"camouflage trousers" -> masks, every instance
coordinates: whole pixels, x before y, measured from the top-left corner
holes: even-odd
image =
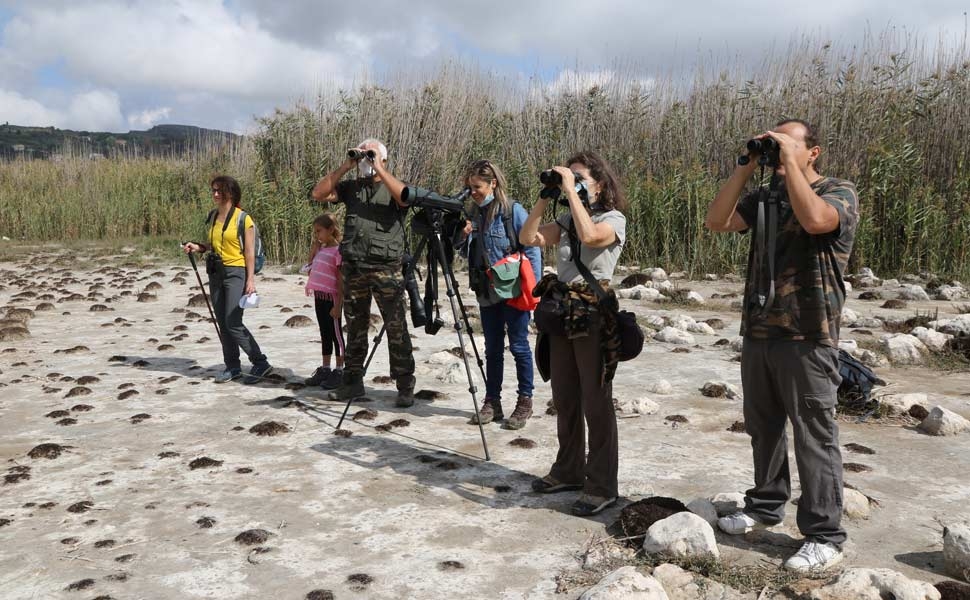
[[[415,365],[411,341],[406,322],[405,302],[406,296],[403,292],[403,279],[399,269],[378,270],[360,269],[346,263],[341,268],[344,299],[344,314],[347,324],[347,340],[345,350],[345,371],[350,375],[361,376],[369,347],[370,306],[372,298],[376,300],[380,314],[385,324],[390,366],[390,376],[396,381],[398,390],[413,391],[415,380],[414,375]]]

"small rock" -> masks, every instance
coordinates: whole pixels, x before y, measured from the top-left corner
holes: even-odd
[[[848,568],[824,586],[812,591],[810,596],[812,600],[883,600],[890,598],[897,600],[940,600],[940,594],[931,584],[910,579],[897,572],[887,569]]]
[[[306,316],[302,315],[294,315],[285,321],[284,324],[287,327],[293,328],[300,327],[307,327],[313,325],[313,320]]]
[[[703,396],[715,398],[740,399],[742,396],[740,391],[734,385],[724,382],[707,381],[700,390]]]
[[[658,341],[668,343],[682,345],[695,345],[695,338],[689,333],[669,326],[653,335],[653,338]]]
[[[910,333],[922,342],[927,347],[931,350],[938,352],[943,351],[946,347],[949,340],[953,338],[953,334],[946,334],[932,329],[928,329],[924,327],[916,327]]]
[[[713,502],[709,499],[705,498],[696,498],[686,505],[689,511],[699,516],[713,526],[715,525],[718,518],[718,514]]]
[[[970,581],[970,524],[966,523],[952,524],[944,528],[943,537],[944,566],[948,575],[961,580]]]
[[[683,569],[673,564],[665,563],[654,567],[653,576],[668,592],[670,600],[750,600],[754,598],[752,594],[744,594],[700,575]]]
[[[680,512],[655,523],[649,528],[642,549],[649,554],[661,554],[684,557],[705,556],[720,557],[712,526],[703,518],[690,512]]]
[[[850,519],[868,519],[871,511],[869,500],[865,495],[853,489],[845,488],[843,492],[843,514]]]
[[[669,600],[669,597],[659,582],[651,576],[642,574],[633,566],[627,566],[616,570],[606,576],[580,596],[580,600]]]
[[[660,395],[668,395],[673,393],[673,387],[670,382],[664,379],[644,384],[644,389],[649,392]]]
[[[926,393],[897,393],[895,394],[887,394],[877,397],[878,402],[887,408],[894,414],[906,414],[914,404],[926,405],[928,401]]]
[[[932,435],[940,436],[955,435],[970,430],[970,421],[960,415],[941,406],[937,406],[930,410],[929,415],[919,424],[919,429],[925,433]]]
[[[686,296],[687,303],[702,305],[706,303],[706,302],[702,295],[695,291],[689,291]]]
[[[896,365],[919,365],[923,363],[925,359],[925,355],[928,351],[927,347],[917,338],[912,335],[902,333],[885,335],[880,341],[880,348],[888,357],[891,362]]]
[[[938,288],[935,293],[936,300],[949,301],[951,302],[967,298],[968,294],[966,289],[961,286],[957,286],[943,285]]]
[[[929,301],[930,298],[926,291],[920,286],[915,284],[903,284],[897,292],[897,299],[915,301]]]
[[[745,495],[742,493],[734,492],[732,493],[721,493],[714,496],[711,500],[714,505],[719,517],[730,515],[742,510],[745,504]]]

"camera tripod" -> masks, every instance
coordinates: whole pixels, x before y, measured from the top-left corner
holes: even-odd
[[[443,233],[443,210],[425,207],[422,217],[417,216],[414,218],[426,218],[429,231],[423,236],[405,270],[404,281],[414,271],[418,259],[426,248],[428,266],[426,283],[425,308],[428,318],[425,328],[427,333],[434,335],[443,324],[437,306],[437,274],[439,264],[441,267],[454,321],[454,328],[457,334],[466,375],[483,446],[485,461],[491,461],[484,430],[481,421],[476,393],[478,391],[474,381],[468,355],[464,344],[463,329],[467,331],[483,381],[486,380],[483,361],[477,348],[464,304],[456,291],[456,282],[451,264],[447,259],[442,239]],[[361,377],[365,375],[373,357],[386,331],[386,322],[376,337],[364,365]],[[350,398],[347,403],[336,428],[340,429],[354,399]],[[405,286],[402,282],[396,301],[403,297]],[[435,319],[431,319],[430,310],[433,304],[435,311]]]

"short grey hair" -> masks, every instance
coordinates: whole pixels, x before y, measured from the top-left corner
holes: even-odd
[[[359,146],[363,146],[367,144],[377,144],[379,149],[380,157],[382,161],[386,161],[388,154],[386,146],[379,140],[375,138],[367,138],[360,143]]]

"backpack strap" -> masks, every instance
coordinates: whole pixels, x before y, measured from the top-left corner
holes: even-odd
[[[574,220],[570,219],[570,223],[567,232],[569,238],[570,252],[572,259],[580,273],[584,278],[588,285],[603,305],[615,308],[609,301],[610,297],[605,291],[586,266],[581,259],[581,251],[582,245],[576,233]]]
[[[208,215],[206,221],[208,232],[208,237],[210,242],[208,250],[213,247],[212,230],[211,232],[212,226],[215,222],[218,213],[218,209],[212,209]],[[235,212],[236,207],[232,206],[224,221],[221,232],[223,238],[230,222]]]
[[[512,201],[507,211],[503,211],[502,215],[507,237],[508,236],[510,253],[515,252],[522,252],[523,247],[514,233],[513,221],[514,217],[514,207],[517,203]]]
[[[241,251],[244,252],[245,250],[245,221],[248,214],[244,211],[240,210],[238,217],[237,224],[237,235]]]

